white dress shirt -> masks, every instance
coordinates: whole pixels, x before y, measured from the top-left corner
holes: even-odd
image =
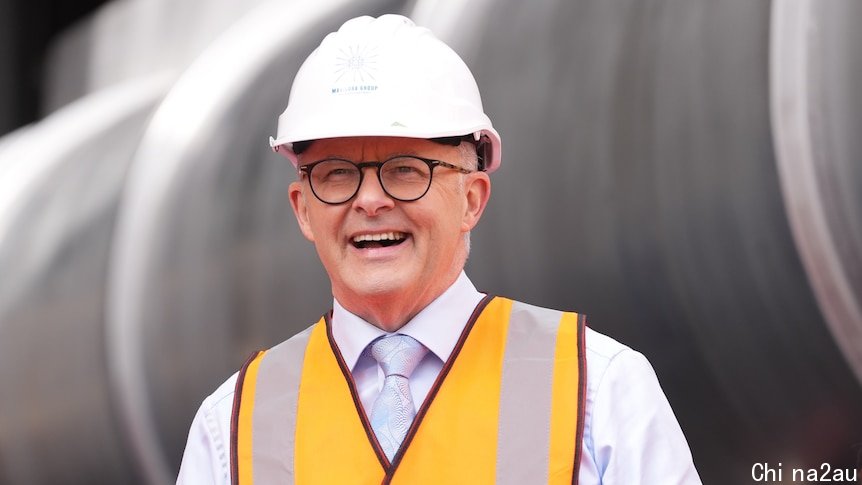
[[[693,465],[688,445],[650,364],[643,355],[587,327],[585,338],[587,358],[587,385],[582,459],[579,472],[579,485],[692,484],[702,483]],[[397,332],[412,336],[430,350],[411,376],[410,387],[414,403],[419,407],[450,354],[475,307],[484,296],[462,272],[456,282]],[[230,485],[229,457],[230,421],[236,378],[236,373],[204,401],[192,423],[177,483],[185,485]],[[368,415],[385,379],[381,368],[364,350],[371,341],[387,333],[344,309],[338,302],[334,300],[332,324],[333,337],[346,363],[351,369],[362,404]]]

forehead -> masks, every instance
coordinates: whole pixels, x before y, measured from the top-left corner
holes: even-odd
[[[308,163],[325,158],[332,157],[345,158],[356,161],[381,160],[398,154],[411,155],[416,155],[427,158],[449,160],[458,156],[458,148],[424,139],[400,137],[344,137],[315,140],[299,157],[300,164]]]

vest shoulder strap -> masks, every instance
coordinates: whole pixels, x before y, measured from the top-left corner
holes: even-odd
[[[231,471],[231,484],[236,485],[252,485],[254,476],[254,462],[269,454],[268,450],[286,449],[292,451],[300,378],[306,349],[312,330],[321,323],[321,321],[269,350],[253,352],[239,371],[236,383],[231,421],[230,457]],[[271,379],[258,379],[258,375],[270,375],[274,373],[282,378],[278,381]],[[272,414],[279,419],[267,419]],[[263,427],[267,432],[259,431]]]
[[[265,351],[254,351],[247,359],[239,371],[235,387],[231,421],[230,460],[231,483],[235,485],[240,483],[240,468],[244,472],[250,468],[251,456],[251,438],[250,434],[251,430],[244,426],[240,427],[240,421],[248,421],[248,415],[253,409],[254,392],[253,387],[256,380],[256,373]],[[252,373],[251,384],[246,386],[247,376]]]

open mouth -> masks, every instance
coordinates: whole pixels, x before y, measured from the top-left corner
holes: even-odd
[[[408,234],[399,232],[387,232],[389,233],[373,234],[366,234],[355,236],[351,241],[354,247],[361,249],[365,249],[387,247],[399,245],[403,243],[408,236]]]

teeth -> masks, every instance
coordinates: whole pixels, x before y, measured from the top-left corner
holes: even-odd
[[[358,235],[353,238],[353,241],[357,243],[365,241],[372,241],[391,240],[396,241],[405,238],[405,234],[400,232],[387,232],[389,233],[367,234]]]

